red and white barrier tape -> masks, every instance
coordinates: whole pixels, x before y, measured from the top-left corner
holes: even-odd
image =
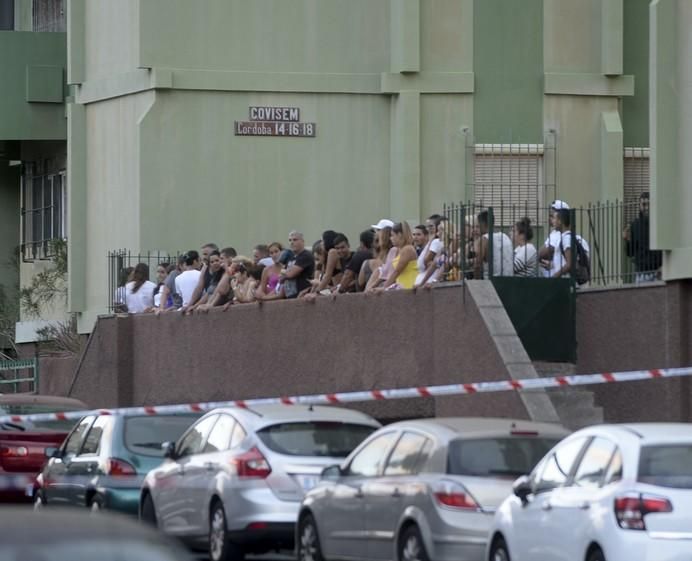
[[[236,407],[247,408],[255,405],[274,404],[297,405],[327,405],[344,403],[426,397],[432,397],[523,390],[530,390],[610,383],[628,382],[661,378],[671,378],[692,376],[692,367],[645,370],[611,373],[548,377],[516,380],[504,380],[484,382],[375,390],[267,398],[184,404],[135,407],[21,415],[10,415],[0,416],[0,423],[18,423],[24,421],[77,420],[86,415],[112,415],[135,416],[158,415],[177,413],[196,413],[222,407]]]

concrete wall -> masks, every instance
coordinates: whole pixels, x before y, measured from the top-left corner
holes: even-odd
[[[466,382],[509,377],[471,297],[461,287],[447,287],[429,291],[375,295],[347,295],[336,299],[324,298],[313,303],[291,301],[235,306],[227,312],[212,310],[209,314],[182,317],[179,313],[102,318],[97,325],[71,394],[96,406],[173,403],[303,394]],[[489,415],[527,418],[525,409],[516,393],[396,401],[371,404],[364,408],[382,418],[428,415]]]
[[[585,291],[579,294],[577,301],[577,330],[578,352],[577,373],[605,372],[688,366],[692,363],[692,283],[688,281],[650,287],[603,291]],[[593,386],[597,405],[604,407],[605,421],[691,421],[692,387],[690,377],[676,379],[643,381],[631,383]]]

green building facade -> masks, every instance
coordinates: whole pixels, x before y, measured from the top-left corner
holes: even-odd
[[[474,187],[474,155],[517,151],[535,156],[539,178],[530,197],[543,204],[559,197],[574,206],[637,195],[626,187],[628,154],[649,169],[649,105],[657,111],[657,97],[649,92],[649,19],[654,32],[661,13],[678,21],[679,37],[661,37],[667,51],[651,48],[659,57],[682,51],[687,8],[682,0],[601,0],[254,0],[65,0],[67,81],[72,90],[71,101],[61,108],[66,116],[69,267],[69,311],[80,313],[80,329],[87,332],[109,303],[106,252],[114,249],[180,251],[212,241],[249,253],[256,242],[284,241],[290,229],[301,229],[309,242],[329,227],[352,237],[382,217],[417,222],[447,202],[479,199]],[[692,276],[691,261],[675,261],[680,249],[692,245],[691,234],[656,220],[654,239],[667,253],[665,272],[669,277]],[[263,108],[291,108],[286,120],[260,125]],[[690,207],[682,176],[678,177],[679,213]],[[654,212],[661,214],[656,191],[661,182],[652,181]],[[497,196],[517,200],[510,186]],[[264,126],[272,135],[251,136]]]

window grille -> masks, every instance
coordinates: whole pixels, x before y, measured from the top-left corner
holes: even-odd
[[[52,257],[52,240],[65,239],[66,215],[66,193],[65,182],[66,174],[64,170],[53,173],[47,173],[48,164],[43,162],[36,162],[23,164],[22,183],[22,208],[21,212],[22,226],[22,256],[24,261],[32,261],[38,259],[48,259]]]
[[[650,185],[649,148],[625,148],[624,153],[624,196],[625,210],[624,223],[628,224],[637,217],[639,210],[639,200],[641,192],[649,192]]]

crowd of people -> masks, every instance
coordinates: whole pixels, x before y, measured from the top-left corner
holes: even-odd
[[[322,296],[356,292],[375,293],[392,290],[431,287],[440,282],[493,276],[550,277],[568,277],[575,262],[578,268],[589,262],[590,249],[587,240],[571,232],[569,204],[556,199],[551,205],[551,231],[539,250],[533,243],[533,229],[530,218],[524,217],[515,223],[508,234],[494,228],[487,209],[464,218],[462,231],[445,217],[435,213],[413,228],[405,220],[397,223],[385,218],[360,233],[358,248],[353,250],[346,234],[328,230],[308,250],[303,234],[298,231],[289,232],[287,248],[280,242],[255,245],[251,257],[239,255],[233,247],[220,248],[214,243],[205,244],[200,251],[192,250],[179,256],[176,263],[158,263],[155,283],[149,279],[149,266],[142,262],[126,272],[126,282],[116,290],[114,310],[132,313],[178,311],[189,313],[238,304],[281,299],[315,299]],[[577,245],[577,259],[572,259],[573,239]],[[576,270],[577,280],[583,271]],[[625,236],[634,237],[630,231]]]

